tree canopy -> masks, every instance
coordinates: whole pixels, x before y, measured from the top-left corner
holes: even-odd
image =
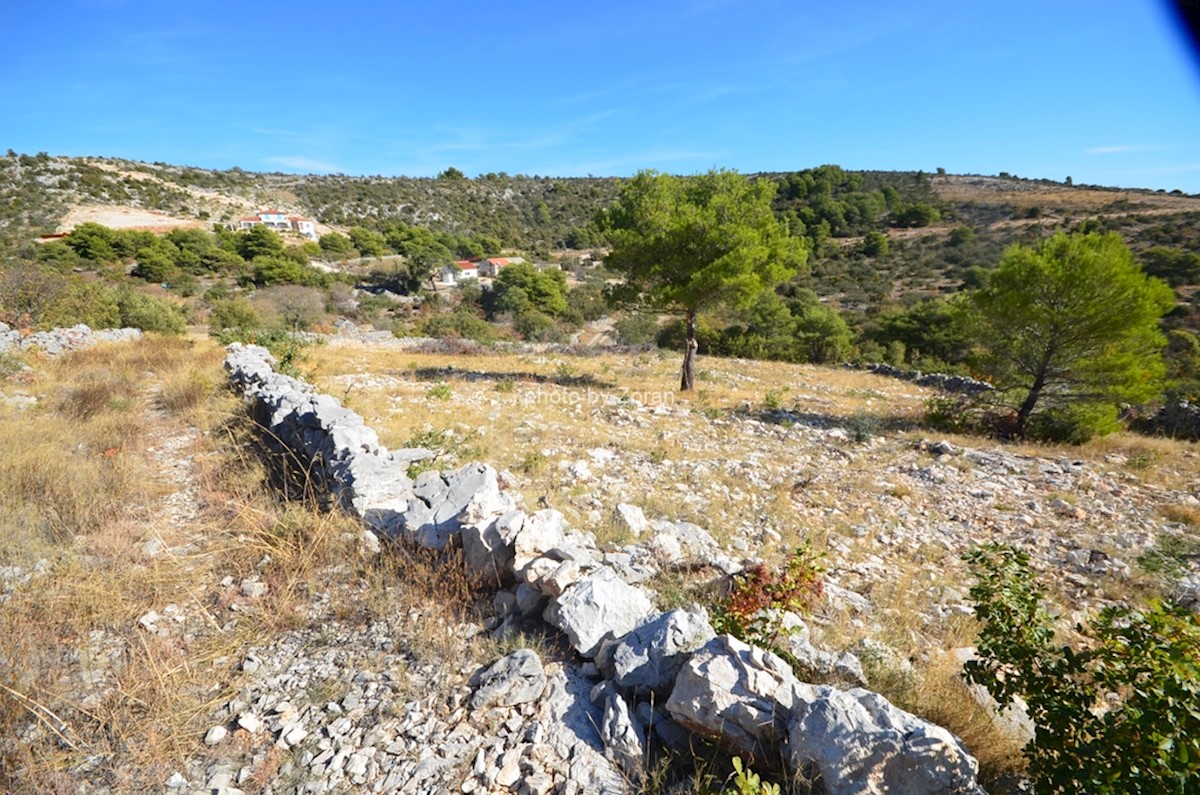
[[[1118,402],[1143,402],[1158,395],[1164,370],[1161,352],[1166,340],[1159,329],[1159,320],[1174,304],[1173,294],[1164,283],[1143,273],[1118,234],[1058,234],[1033,247],[1016,245],[1006,250],[987,288],[975,294],[974,304],[979,313],[984,367],[1002,393],[1013,395],[1018,402],[1015,432],[1024,435],[1027,423],[1037,412],[1068,419],[1090,414],[1089,424],[1095,425],[1105,417],[1115,417]]]
[[[680,389],[693,390],[697,313],[717,305],[745,308],[766,290],[794,275],[808,261],[805,240],[792,237],[771,209],[776,187],[770,180],[753,181],[731,170],[714,170],[702,175],[683,178],[644,170],[625,184],[616,203],[600,219],[613,249],[605,261],[609,267],[624,274],[626,283],[613,294],[619,299],[640,302],[663,310],[683,312],[686,321],[687,341]]]

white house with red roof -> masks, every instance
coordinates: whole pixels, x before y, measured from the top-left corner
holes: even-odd
[[[279,231],[293,231],[310,240],[317,240],[314,220],[297,215],[284,213],[278,210],[266,210],[254,215],[242,217],[238,222],[238,229],[245,230],[261,225]]]
[[[450,265],[443,267],[439,275],[439,280],[442,284],[453,285],[467,279],[477,279],[480,275],[480,266],[478,262],[467,260],[459,260]]]

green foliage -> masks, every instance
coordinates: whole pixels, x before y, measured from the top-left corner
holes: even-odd
[[[1121,429],[1117,405],[1110,403],[1073,403],[1068,405],[1053,407],[1033,414],[1025,425],[1025,435],[1030,439],[1036,441],[1080,445],[1094,438],[1110,434]]]
[[[449,400],[453,395],[452,389],[448,383],[444,382],[440,382],[426,390],[426,396],[430,398],[445,401]]]
[[[497,340],[496,328],[468,307],[459,307],[450,313],[431,316],[422,325],[422,333],[431,337],[468,339],[487,344]]]
[[[72,277],[55,292],[54,304],[47,313],[41,325],[46,328],[64,327],[83,323],[94,329],[119,327],[127,324],[122,322],[122,315],[118,301],[119,292],[116,288]]]
[[[362,257],[377,257],[386,254],[386,243],[382,235],[362,227],[355,227],[349,229],[349,240]]]
[[[1161,246],[1154,246],[1142,252],[1139,256],[1145,270],[1149,275],[1162,279],[1172,286],[1179,286],[1185,284],[1194,284],[1200,281],[1200,253],[1192,252]]]
[[[807,236],[816,249],[826,237],[845,237],[870,232],[878,226],[899,194],[897,188],[889,184],[890,193],[881,186],[867,185],[868,179],[861,173],[848,172],[835,165],[824,165],[817,168],[787,174],[780,178],[774,204],[777,211],[788,225],[792,234]],[[915,196],[926,196],[927,185],[913,184],[905,187],[916,191]]]
[[[52,266],[58,270],[64,272],[80,264],[81,259],[74,249],[62,240],[51,240],[37,247],[35,257],[37,262]]]
[[[979,315],[980,365],[998,388],[1019,402],[1014,431],[1020,435],[1036,410],[1064,410],[1072,404],[1097,405],[1148,401],[1160,392],[1164,371],[1161,352],[1165,341],[1158,327],[1159,320],[1174,304],[1174,296],[1164,283],[1144,275],[1117,234],[1058,234],[1034,247],[1016,246],[1007,249],[987,288],[973,295]],[[1075,421],[1103,419],[1094,410],[1075,411]],[[1097,424],[1092,431],[1103,432],[1106,424]]]
[[[928,226],[940,220],[941,215],[939,210],[930,204],[922,203],[916,203],[902,208],[892,216],[894,225],[903,228],[915,228]]]
[[[886,255],[890,247],[887,237],[883,234],[877,231],[870,231],[864,237],[862,248],[864,254],[869,257],[876,257]]]
[[[354,247],[349,238],[337,232],[333,232],[321,236],[318,241],[320,249],[325,256],[332,259],[342,259],[349,258],[354,252]]]
[[[166,335],[182,335],[186,330],[186,321],[182,310],[170,301],[145,294],[130,288],[121,290],[117,299],[121,326],[137,328]]]
[[[118,261],[119,257],[114,246],[116,236],[113,230],[96,223],[87,222],[77,226],[66,238],[66,243],[83,259],[98,263],[110,263]]]
[[[281,236],[275,231],[263,225],[259,224],[237,233],[234,239],[237,253],[246,261],[251,261],[259,257],[282,257],[284,253],[284,244]]]
[[[1184,400],[1194,402],[1200,401],[1200,336],[1188,329],[1176,328],[1167,332],[1167,346],[1163,356],[1167,370],[1168,385],[1163,398],[1168,402]]]
[[[515,326],[518,332],[525,339],[532,342],[565,342],[566,336],[552,317],[534,308],[528,308],[517,316]]]
[[[625,185],[618,202],[604,215],[605,228],[613,247],[605,265],[626,276],[625,298],[643,298],[652,306],[697,311],[720,304],[745,308],[768,288],[794,275],[806,263],[807,251],[803,241],[790,237],[770,209],[773,185],[766,181],[754,182],[732,171],[714,171],[687,178],[642,171]]]
[[[803,239],[792,237],[775,216],[771,204],[776,187],[768,180],[753,181],[732,171],[713,171],[686,179],[644,170],[623,186],[618,202],[603,215],[602,226],[613,247],[605,264],[624,275],[625,283],[613,293],[617,299],[685,313],[687,342],[680,389],[694,389],[694,353],[697,313],[721,305],[736,309],[749,307],[760,295],[797,273],[807,262],[807,248]]]
[[[566,297],[570,310],[576,313],[585,321],[594,321],[604,316],[608,308],[602,280],[589,280],[579,284],[568,292]]]
[[[967,680],[985,686],[1003,709],[1020,695],[1037,727],[1036,737],[1024,750],[1038,792],[1047,795],[1095,795],[1137,793],[1186,795],[1200,786],[1200,617],[1185,610],[1154,603],[1143,609],[1110,606],[1076,630],[1086,639],[1080,647],[1055,645],[1053,623],[1042,603],[1044,595],[1030,568],[1028,554],[1004,545],[987,545],[968,552],[966,558],[977,581],[970,591],[981,626],[976,658],[965,665]]]
[[[852,334],[844,319],[836,310],[820,303],[814,292],[799,289],[794,297],[786,300],[771,291],[764,292],[747,309],[726,314],[727,325],[718,325],[716,320],[700,319],[696,333],[699,351],[710,355],[784,361],[832,364],[847,359],[852,349]],[[685,327],[678,321],[663,329],[658,341],[663,348],[681,349],[686,345]]]
[[[252,282],[260,287],[281,284],[305,284],[312,281],[310,269],[296,262],[292,259],[281,256],[260,256],[253,261]]]
[[[893,349],[899,353],[891,363],[897,366],[914,365],[930,360],[945,364],[936,368],[942,371],[951,370],[965,362],[973,344],[974,320],[966,303],[959,297],[946,299],[938,298],[918,302],[906,308],[888,307],[863,330],[864,337],[890,350],[897,342],[901,346]]]
[[[753,772],[745,766],[741,758],[736,756],[732,760],[734,771],[732,781],[733,789],[740,795],[780,795],[781,791],[780,785],[763,781],[759,774]]]
[[[209,334],[215,336],[226,334],[241,338],[261,329],[263,325],[261,317],[252,303],[244,297],[236,297],[216,300],[212,303],[209,326]]]
[[[563,316],[568,310],[565,273],[556,269],[539,271],[530,263],[516,263],[503,268],[494,281],[492,301],[496,314],[505,313],[518,315],[530,309],[555,317]]]
[[[174,261],[168,254],[156,249],[144,249],[137,254],[137,264],[131,274],[152,283],[160,283],[169,282],[179,274],[179,270]]]
[[[654,342],[659,330],[658,319],[655,314],[634,312],[627,314],[616,321],[613,328],[617,342],[623,345],[637,346],[649,344]]]

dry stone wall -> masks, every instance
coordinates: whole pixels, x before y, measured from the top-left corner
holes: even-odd
[[[142,334],[140,329],[130,328],[93,330],[85,324],[25,334],[0,321],[0,353],[27,351],[36,349],[48,355],[59,355],[68,351],[90,347],[100,342],[115,341],[127,341],[141,338]]]
[[[481,750],[462,792],[523,788],[533,792],[619,792],[638,787],[649,741],[686,750],[689,733],[696,733],[769,767],[783,761],[792,773],[823,781],[829,793],[903,792],[907,795],[979,794],[975,761],[952,733],[896,708],[876,693],[803,683],[777,655],[714,632],[703,607],[661,612],[645,583],[662,567],[704,565],[729,574],[739,567],[704,529],[689,523],[630,518],[629,505],[621,514],[642,532],[639,542],[616,550],[600,550],[592,534],[569,527],[561,513],[551,509],[529,512],[493,467],[475,462],[450,472],[428,471],[409,479],[408,465],[431,455],[421,449],[387,450],[360,416],[305,383],[275,372],[270,354],[262,347],[234,344],[229,349],[225,363],[232,383],[246,396],[272,447],[296,459],[340,507],[363,521],[372,543],[384,538],[435,550],[461,545],[468,575],[496,586],[496,632],[536,616],[563,634],[578,654],[578,662],[548,677],[535,653],[522,649],[479,673],[472,709],[522,704],[533,718],[524,734],[528,742],[491,760]],[[531,763],[548,755],[567,761],[550,770]]]

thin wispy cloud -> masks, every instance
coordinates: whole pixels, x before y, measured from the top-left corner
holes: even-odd
[[[1115,145],[1113,146],[1099,146],[1090,148],[1085,150],[1085,154],[1094,155],[1119,154],[1138,152],[1153,151],[1162,147],[1147,145]]]
[[[290,169],[315,173],[333,173],[345,171],[341,167],[335,164],[303,156],[273,156],[264,158],[262,162],[276,165],[280,165]]]

